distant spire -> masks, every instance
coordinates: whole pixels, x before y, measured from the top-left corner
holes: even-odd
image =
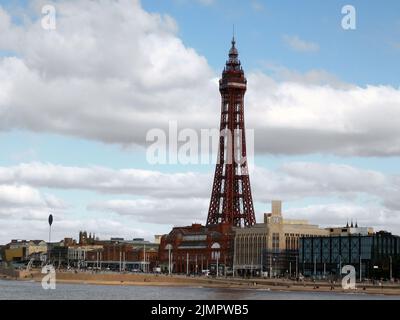
[[[346,229],[347,228],[349,228],[349,224],[347,219]]]
[[[358,228],[358,223],[356,219],[355,229],[356,228]]]
[[[353,218],[351,221],[351,228],[353,228],[354,227],[353,222]]]

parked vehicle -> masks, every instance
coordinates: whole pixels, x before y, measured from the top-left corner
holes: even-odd
[[[205,276],[209,276],[210,274],[210,270],[202,270],[202,275]]]
[[[153,272],[156,273],[161,273],[161,267],[155,267],[154,269],[153,267]]]

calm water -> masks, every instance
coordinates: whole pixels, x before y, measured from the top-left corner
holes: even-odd
[[[56,300],[62,299],[93,300],[102,300],[127,299],[134,300],[138,299],[151,300],[162,300],[166,299],[183,300],[214,300],[218,299],[229,300],[281,300],[300,299],[304,300],[337,299],[360,299],[364,300],[373,299],[391,299],[400,300],[400,296],[367,295],[361,294],[328,293],[271,291],[252,289],[226,289],[212,288],[190,287],[181,288],[171,287],[163,287],[121,286],[111,286],[71,284],[58,284],[56,290],[43,290],[40,283],[31,282],[11,281],[0,280],[0,300],[11,299],[41,300],[45,299]]]

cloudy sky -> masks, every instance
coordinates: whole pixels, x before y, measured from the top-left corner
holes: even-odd
[[[285,217],[307,219],[322,226],[343,225],[347,220],[400,234],[400,30],[400,1],[351,1],[356,10],[356,30],[342,29],[342,1],[319,1],[260,0],[240,1],[216,0],[74,0],[44,1],[0,0],[0,244],[15,238],[47,239],[47,216],[51,211],[55,218],[53,233],[56,240],[68,236],[77,237],[79,230],[84,229],[103,238],[114,236],[151,238],[155,234],[167,233],[172,226],[206,221],[213,176],[213,164],[150,164],[146,156],[149,145],[145,138],[151,129],[166,129],[171,121],[176,122],[179,130],[190,128],[196,130],[218,128],[220,105],[218,83],[228,52],[234,23],[240,57],[248,79],[248,91],[246,95],[246,127],[254,131],[254,165],[250,175],[258,222],[269,209],[272,198],[284,200]],[[56,29],[42,28],[47,16],[41,9],[50,3],[56,10]]]

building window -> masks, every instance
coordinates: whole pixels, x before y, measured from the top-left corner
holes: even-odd
[[[273,233],[272,238],[272,250],[276,252],[277,251],[279,251],[279,233]]]
[[[212,251],[211,256],[212,260],[215,260],[220,259],[220,248],[221,248],[219,243],[214,243],[211,247]]]

